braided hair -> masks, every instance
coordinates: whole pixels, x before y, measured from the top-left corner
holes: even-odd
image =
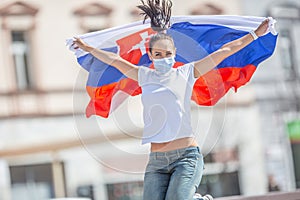
[[[137,6],[139,9],[143,11],[140,15],[144,15],[144,23],[146,19],[150,18],[151,22],[151,27],[154,31],[161,32],[168,29],[170,26],[171,11],[172,5],[173,5],[171,0],[161,0],[163,1],[157,0],[147,0],[147,4],[142,0],[141,1],[142,5]]]
[[[155,42],[160,40],[165,39],[169,40],[174,44],[173,38],[169,35],[164,32],[169,28],[170,28],[171,23],[170,22],[171,15],[172,1],[170,0],[141,0],[142,5],[137,6],[137,7],[144,12],[140,14],[144,16],[144,21],[143,21],[145,24],[146,19],[150,18],[151,22],[151,27],[154,31],[158,32],[157,34],[151,37],[149,44],[149,49],[151,53],[152,49],[152,48]],[[147,1],[146,3],[144,2]]]

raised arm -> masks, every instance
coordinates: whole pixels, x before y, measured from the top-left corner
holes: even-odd
[[[219,49],[204,58],[200,60],[195,62],[194,69],[194,74],[195,78],[197,78],[206,73],[215,67],[225,59],[235,53],[242,49],[252,42],[254,38],[250,33],[240,38],[225,44]],[[259,38],[261,36],[267,31],[268,27],[269,19],[265,19],[254,32]]]
[[[94,48],[85,43],[82,39],[76,37],[74,40],[73,44],[75,49],[79,48],[85,51],[90,53],[95,57],[101,61],[112,66],[116,68],[127,77],[137,81],[138,79],[138,67],[135,65],[122,58],[118,55],[114,53]]]

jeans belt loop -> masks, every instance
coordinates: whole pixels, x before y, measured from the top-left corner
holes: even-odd
[[[176,150],[177,158],[181,157],[180,156],[180,154],[178,149]]]
[[[201,154],[201,151],[199,146],[197,146],[197,151],[198,149],[199,154]]]

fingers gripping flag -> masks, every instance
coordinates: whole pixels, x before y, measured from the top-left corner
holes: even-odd
[[[171,19],[172,24],[171,28],[166,32],[174,38],[175,45],[177,49],[176,56],[176,63],[174,67],[178,67],[186,63],[199,60],[218,49],[226,43],[241,37],[249,33],[249,31],[256,29],[265,18],[261,17],[225,16],[178,16]],[[195,83],[192,98],[199,105],[211,106],[216,104],[227,92],[231,87],[236,90],[250,80],[258,65],[273,54],[276,44],[277,34],[274,28],[275,20],[270,19],[269,29],[265,35],[254,41],[246,47],[223,61],[219,65],[209,72],[200,77]],[[94,115],[98,115],[104,117],[108,117],[110,113],[118,107],[127,96],[135,96],[142,92],[136,81],[128,78],[115,68],[104,63],[94,57],[89,53],[73,49],[77,58],[78,63],[89,72],[86,89],[90,97],[90,101],[87,107],[86,112],[87,117]],[[144,66],[153,67],[147,53],[149,40],[155,32],[151,29],[148,21],[144,24],[141,22],[132,23],[127,25],[85,34],[80,36],[85,42],[94,47],[119,54],[123,58],[138,66]],[[71,50],[72,39],[68,39],[67,44]]]

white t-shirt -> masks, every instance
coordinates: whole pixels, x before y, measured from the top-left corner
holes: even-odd
[[[190,115],[191,105],[190,105],[193,86],[196,80],[194,77],[194,63],[189,63],[177,68],[173,68],[165,74],[162,74],[153,69],[146,67],[140,66],[138,73],[138,83],[142,89],[142,99],[143,109],[144,127],[142,144],[151,143],[149,142],[158,143],[168,142],[170,141],[186,137],[194,137],[191,125],[191,117]]]

